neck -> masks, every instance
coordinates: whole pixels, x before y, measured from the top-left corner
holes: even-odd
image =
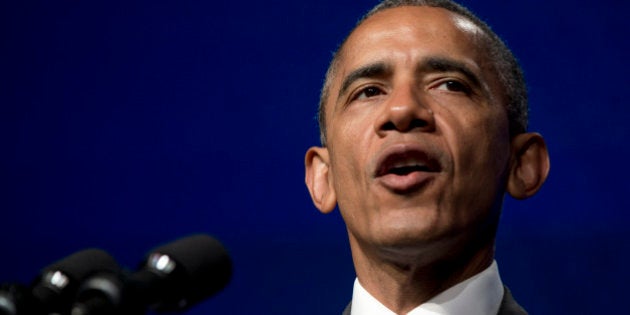
[[[444,244],[413,251],[407,250],[394,250],[388,249],[372,250],[358,243],[356,239],[350,238],[354,263],[359,281],[367,291],[388,308],[398,314],[405,314],[445,290],[479,273],[491,265],[494,254],[494,239],[477,246],[471,246],[469,242],[467,247],[450,245],[450,250],[445,251]],[[444,252],[452,254],[444,256]]]

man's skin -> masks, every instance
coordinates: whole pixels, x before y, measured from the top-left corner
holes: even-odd
[[[359,282],[369,293],[394,312],[404,314],[448,288],[484,270],[493,262],[495,236],[505,191],[520,199],[530,197],[538,190],[546,178],[550,166],[544,139],[537,133],[510,134],[503,89],[480,38],[486,35],[468,20],[441,8],[405,6],[382,11],[370,17],[354,30],[344,44],[326,102],[327,147],[311,147],[306,154],[306,182],[315,205],[322,213],[329,213],[338,205],[347,226],[354,264]]]

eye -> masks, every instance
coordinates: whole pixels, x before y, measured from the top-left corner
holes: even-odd
[[[439,86],[438,84],[437,89],[452,92],[462,93],[466,94],[470,94],[471,93],[471,89],[465,84],[461,82],[454,80],[443,81]]]
[[[369,98],[383,94],[383,92],[380,88],[373,86],[369,86],[359,91],[359,93],[353,98],[356,99],[364,99]]]

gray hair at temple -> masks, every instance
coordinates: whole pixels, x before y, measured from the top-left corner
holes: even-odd
[[[488,56],[492,63],[499,80],[503,87],[506,99],[506,107],[509,123],[510,137],[527,131],[528,114],[527,89],[522,71],[514,55],[496,33],[493,32],[489,26],[464,7],[450,0],[385,0],[376,6],[360,19],[351,33],[368,18],[377,13],[384,10],[404,6],[424,6],[442,8],[466,18],[481,29],[485,35],[482,43],[486,46]],[[325,109],[330,90],[330,86],[339,65],[341,51],[348,37],[346,37],[335,53],[327,71],[324,84],[321,92],[318,113],[318,120],[320,131],[321,146],[326,146],[326,132]]]

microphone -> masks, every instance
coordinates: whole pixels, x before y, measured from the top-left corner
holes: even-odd
[[[58,313],[67,314],[70,308],[72,302],[82,282],[89,277],[98,272],[105,272],[118,273],[120,268],[116,261],[108,254],[104,251],[99,249],[86,249],[73,254],[45,268],[38,279],[34,283],[31,290],[33,298],[36,302],[41,313]]]
[[[33,304],[27,287],[17,284],[3,283],[0,287],[0,315],[12,315],[31,314],[29,306]]]
[[[68,314],[74,297],[83,281],[97,272],[118,272],[119,267],[115,260],[107,253],[98,249],[87,249],[75,253],[56,262],[44,268],[40,275],[36,278],[29,289],[22,286],[5,284],[0,291],[0,315],[19,315],[26,314],[30,315],[49,314]]]
[[[219,241],[205,234],[198,234],[177,240],[154,249],[146,257],[139,270],[127,276],[121,278],[111,274],[97,275],[87,280],[79,292],[71,313],[73,315],[128,314],[142,314],[147,306],[158,312],[180,312],[205,299],[215,294],[225,287],[230,279],[232,271],[231,261],[226,250]]]

